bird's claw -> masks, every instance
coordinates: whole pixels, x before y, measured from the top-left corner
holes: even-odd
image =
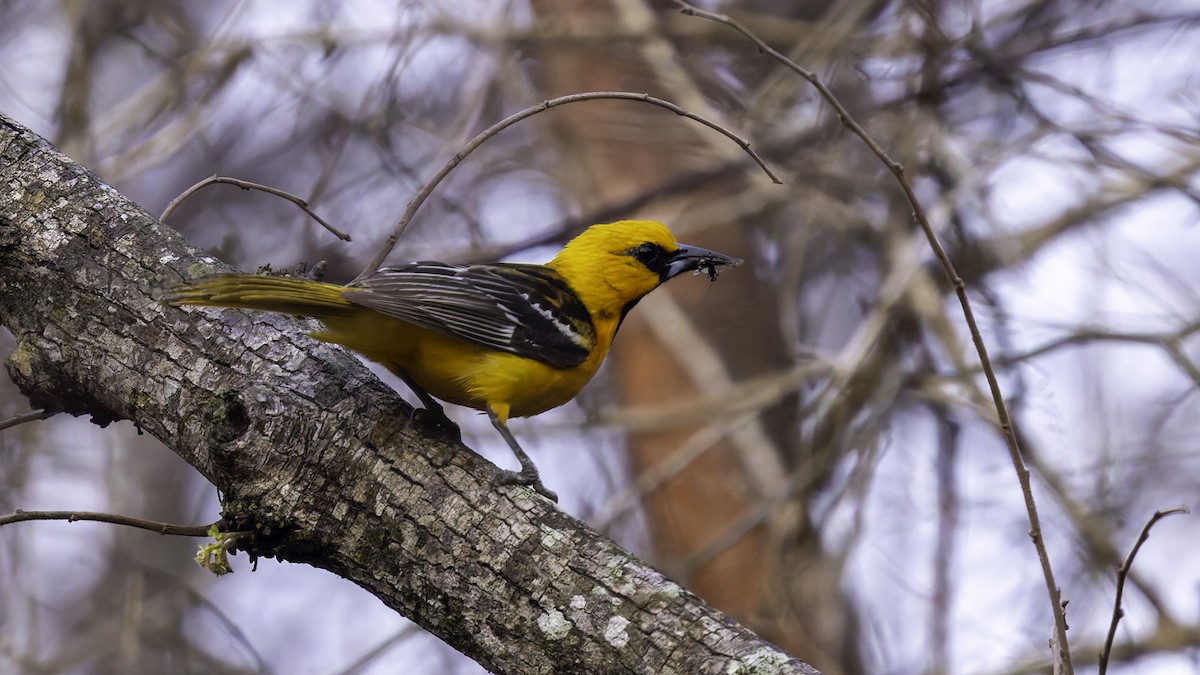
[[[440,407],[433,409],[427,407],[414,410],[412,418],[429,429],[460,444],[462,440],[460,429],[444,412]]]
[[[526,470],[519,471],[501,470],[497,475],[494,482],[498,485],[524,485],[541,494],[553,502],[558,503],[558,497],[556,493],[544,486],[536,469],[532,471]]]

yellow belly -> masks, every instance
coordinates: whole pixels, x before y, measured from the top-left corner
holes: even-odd
[[[607,341],[581,366],[570,369],[557,369],[533,360],[505,352],[500,352],[447,336],[374,312],[365,312],[352,316],[323,318],[327,330],[312,334],[318,339],[344,345],[393,371],[402,371],[431,395],[444,401],[484,411],[490,406],[500,418],[531,416],[564,404],[576,395],[597,371],[607,348]]]

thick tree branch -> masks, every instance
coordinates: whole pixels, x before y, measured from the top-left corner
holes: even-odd
[[[125,418],[155,436],[207,477],[224,495],[224,518],[230,529],[257,531],[245,545],[252,554],[309,563],[348,578],[493,671],[531,673],[659,672],[710,673],[815,673],[733,622],[608,540],[524,488],[491,486],[494,467],[457,443],[431,436],[412,423],[408,406],[343,350],[312,341],[295,320],[234,311],[184,310],[155,303],[150,291],[185,277],[225,269],[26,129],[0,115],[0,320],[18,339],[6,367],[36,407],[90,416],[100,425]]]

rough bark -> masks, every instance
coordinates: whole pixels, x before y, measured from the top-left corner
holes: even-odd
[[[128,419],[163,442],[209,479],[220,491],[227,528],[257,533],[243,545],[250,554],[313,564],[352,581],[495,672],[811,673],[816,671],[755,636],[610,541],[524,488],[491,486],[495,468],[456,442],[436,437],[411,421],[410,408],[345,351],[309,339],[301,321],[229,310],[183,310],[156,303],[152,289],[223,267],[13,120],[0,115],[0,320],[18,339],[7,370],[35,406],[90,417],[99,424]]]

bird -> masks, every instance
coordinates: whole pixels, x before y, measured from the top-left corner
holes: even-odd
[[[547,264],[501,262],[470,264],[423,261],[381,268],[344,286],[296,277],[241,273],[209,275],[170,288],[163,299],[172,305],[226,307],[316,317],[323,328],[309,334],[318,340],[340,344],[387,368],[408,386],[421,401],[428,419],[456,431],[437,400],[483,411],[511,449],[522,469],[498,472],[495,483],[526,485],[555,502],[558,496],[543,484],[538,469],[506,426],[509,418],[533,416],[564,404],[577,395],[599,369],[624,318],[643,297],[668,280],[686,272],[705,273],[715,282],[719,268],[737,266],[743,261],[705,248],[679,244],[666,225],[654,220],[624,220],[590,226],[567,243]]]

